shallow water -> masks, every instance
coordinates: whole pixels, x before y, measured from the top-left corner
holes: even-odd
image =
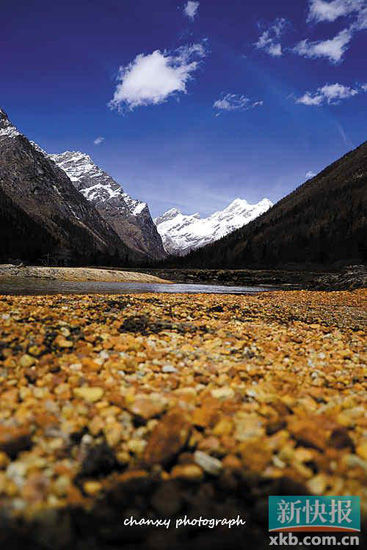
[[[185,293],[216,294],[252,294],[258,292],[273,290],[268,287],[205,285],[199,284],[162,284],[140,283],[100,282],[86,281],[88,282],[76,282],[53,280],[45,280],[34,278],[20,278],[18,279],[6,279],[0,280],[0,294],[5,295],[38,295],[61,294],[119,294],[142,293]]]

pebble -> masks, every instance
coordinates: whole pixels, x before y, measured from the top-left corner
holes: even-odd
[[[172,478],[175,478],[195,482],[200,482],[203,478],[203,469],[199,466],[195,464],[186,464],[182,465],[178,465],[173,468],[171,472]]]
[[[97,481],[88,481],[84,483],[83,488],[86,493],[90,496],[96,496],[101,491],[103,487],[102,483],[101,483]]]
[[[148,440],[144,455],[144,460],[147,465],[160,464],[166,464],[176,456],[185,444],[188,439],[190,432],[190,426],[188,420],[184,417],[184,411],[178,409],[165,415],[156,426],[153,430]]]
[[[117,296],[8,296],[0,301],[0,376],[0,501],[5,503],[4,513],[12,516],[11,500],[16,503],[16,517],[26,523],[39,506],[45,519],[49,512],[60,527],[62,510],[76,507],[86,510],[98,507],[97,499],[118,483],[127,484],[132,497],[141,484],[147,492],[144,501],[147,514],[171,515],[185,509],[187,495],[197,490],[209,500],[215,498],[215,486],[220,485],[226,499],[241,478],[250,479],[249,497],[256,502],[260,491],[275,491],[291,480],[305,494],[359,494],[363,511],[367,509],[366,473],[367,469],[367,354],[366,350],[367,290],[349,292],[315,292],[279,291],[250,296],[151,295]]]
[[[306,484],[311,494],[320,495],[322,495],[325,491],[327,487],[328,479],[326,475],[324,474],[319,474],[308,480]]]
[[[178,372],[176,368],[171,365],[164,365],[162,368],[162,372],[165,373],[174,373]]]
[[[69,340],[67,340],[64,336],[60,335],[56,337],[54,343],[60,348],[69,348],[73,347],[73,342]]]
[[[4,452],[11,458],[15,458],[19,452],[29,449],[31,447],[32,443],[30,431],[26,428],[9,426],[4,426],[0,425],[0,451]]]
[[[93,403],[100,400],[103,396],[104,392],[103,388],[99,387],[83,387],[79,388],[74,388],[73,392],[76,397],[84,399],[85,401]]]
[[[197,465],[198,465],[206,472],[214,476],[219,475],[223,467],[221,461],[201,451],[195,451],[194,455],[194,459]]]
[[[147,420],[153,417],[160,415],[164,410],[166,406],[166,401],[162,399],[153,399],[146,397],[135,397],[131,403],[127,405],[128,410],[135,416],[140,417],[145,420]]]
[[[1,451],[0,454],[0,470],[5,469],[8,465],[10,460],[6,453]]]
[[[364,441],[359,445],[358,445],[356,449],[356,453],[363,459],[367,461],[367,440],[365,441]]]
[[[25,354],[20,358],[19,363],[19,365],[23,368],[28,368],[34,365],[36,362],[35,358],[27,354]]]

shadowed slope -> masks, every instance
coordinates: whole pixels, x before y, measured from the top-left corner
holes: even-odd
[[[190,254],[179,265],[201,267],[275,267],[295,264],[300,265],[314,264],[322,266],[351,263],[366,263],[367,259],[367,141],[361,146],[344,156],[280,201],[271,209],[251,223],[217,242]]]
[[[1,230],[0,259],[19,258],[30,261],[40,261],[45,255],[50,262],[69,263],[115,263],[126,264],[143,258],[143,256],[129,249],[89,202],[77,191],[65,173],[36,148],[12,125],[4,112],[0,110],[0,222]]]

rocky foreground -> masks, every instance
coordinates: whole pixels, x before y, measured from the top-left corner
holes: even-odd
[[[367,517],[367,392],[367,355],[366,350],[367,290],[328,293],[299,291],[265,293],[253,296],[173,295],[0,297],[0,540],[5,548],[129,549],[198,548],[268,548],[267,495],[272,494],[302,494],[361,495],[363,515]],[[180,528],[124,526],[124,519],[163,519],[185,516],[193,518],[246,518],[247,526],[230,529],[224,526],[213,529],[190,526]]]

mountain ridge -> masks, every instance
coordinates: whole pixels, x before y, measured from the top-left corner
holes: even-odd
[[[122,187],[106,172],[97,165],[88,154],[77,151],[66,151],[60,154],[49,154],[48,157],[60,167],[68,176],[78,191],[82,193],[84,197],[94,205],[99,213],[109,224],[124,242],[131,248],[146,255],[153,260],[160,260],[166,256],[160,236],[152,219],[147,203],[134,199],[124,191]]]
[[[181,262],[181,266],[202,267],[239,268],[254,267],[258,268],[286,266],[334,266],[355,263],[367,263],[367,141],[337,160],[275,204],[269,211],[263,214],[249,224],[216,242],[190,254]]]
[[[59,168],[38,149],[11,123],[5,111],[0,108],[0,188],[1,194],[0,213],[2,236],[0,247],[0,258],[4,260],[16,257],[29,261],[41,261],[45,256],[55,262],[68,263],[127,263],[144,260],[144,256],[133,251],[126,246],[90,203],[77,190],[63,171]]]
[[[242,227],[270,208],[272,204],[270,200],[265,198],[253,205],[249,203],[244,199],[236,198],[227,207],[220,211],[215,212],[208,217],[202,218],[199,213],[188,215],[183,214],[179,209],[173,208],[167,211],[161,216],[157,217],[154,221],[162,238],[165,249],[168,253],[175,255],[186,255],[192,251],[216,241],[238,228]]]

